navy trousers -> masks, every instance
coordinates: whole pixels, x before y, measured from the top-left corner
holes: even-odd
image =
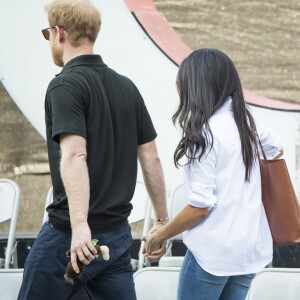
[[[108,246],[110,250],[110,257],[109,261],[104,261],[101,255],[86,266],[80,278],[76,279],[73,285],[66,283],[64,276],[67,264],[70,260],[66,256],[67,249],[69,250],[71,242],[71,235],[63,232],[54,228],[51,224],[46,222],[42,227],[40,232],[31,249],[25,263],[24,270],[23,280],[19,295],[18,300],[63,300],[72,299],[83,287],[90,300],[136,300],[130,254],[130,250],[132,243],[131,230],[127,220],[113,231],[99,234],[93,234],[91,238],[99,240],[98,244]]]

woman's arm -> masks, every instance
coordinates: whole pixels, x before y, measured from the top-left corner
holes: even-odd
[[[147,235],[142,238],[146,243],[145,247],[146,251],[146,255],[151,263],[160,259],[156,255],[156,250],[158,250],[163,242],[172,237],[189,229],[190,229],[196,225],[204,218],[208,215],[208,208],[200,208],[188,205],[169,223],[161,227],[153,233]]]

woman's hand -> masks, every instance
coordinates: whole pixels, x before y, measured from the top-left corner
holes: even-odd
[[[161,240],[158,235],[159,229],[164,225],[157,225],[152,228],[148,234],[143,236],[141,240],[145,242],[143,249],[143,253],[151,263],[159,261],[160,258],[165,254],[166,250],[166,241]]]

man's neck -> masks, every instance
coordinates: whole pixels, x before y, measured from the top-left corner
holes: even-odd
[[[69,46],[65,47],[63,57],[64,66],[65,65],[72,59],[81,55],[83,55],[94,54],[93,47],[93,45],[89,44],[82,44],[81,46],[75,47]]]

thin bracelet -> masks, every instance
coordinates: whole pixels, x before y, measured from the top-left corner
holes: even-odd
[[[163,224],[163,225],[169,221],[169,217],[167,217],[163,219],[159,218],[155,219],[155,222],[159,224]]]

